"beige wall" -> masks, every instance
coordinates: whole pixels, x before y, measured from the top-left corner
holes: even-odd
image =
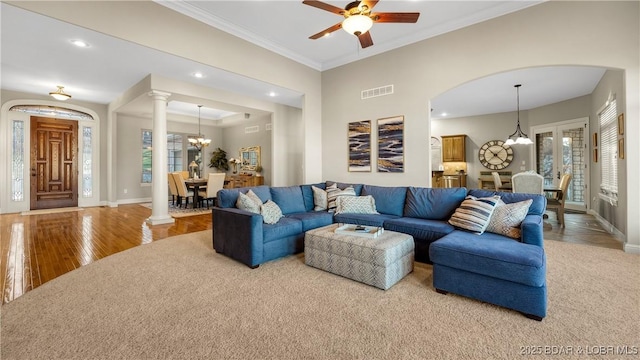
[[[466,82],[500,72],[534,66],[565,65],[592,65],[625,70],[626,108],[628,133],[640,135],[639,76],[640,51],[639,6],[639,2],[573,2],[551,1],[521,11],[327,71],[323,72],[323,173],[325,178],[330,179],[388,185],[423,185],[427,183],[430,169],[428,164],[430,127],[429,114],[429,100],[446,91]],[[351,121],[381,118],[394,115],[405,115],[405,159],[406,171],[402,174],[352,173],[347,172],[347,153],[346,146],[347,124]],[[636,219],[635,223],[628,222],[626,248],[640,252],[640,228],[637,220],[640,216],[639,207],[630,207],[626,209],[626,219]],[[394,83],[396,94],[360,101],[360,90]],[[627,179],[636,179],[640,177],[638,160],[627,161]],[[640,189],[628,189],[627,195],[629,203],[640,203]],[[628,144],[627,154],[639,154],[640,150],[637,142]],[[605,13],[607,18],[616,19],[600,26]],[[351,76],[354,74],[368,74],[368,76]]]

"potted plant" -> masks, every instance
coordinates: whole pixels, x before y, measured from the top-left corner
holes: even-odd
[[[256,173],[256,176],[261,176],[262,174],[263,169],[262,166],[258,165],[257,165],[255,169]]]
[[[226,157],[226,152],[220,148],[218,148],[212,152],[209,166],[210,168],[214,168],[220,171],[228,171],[229,169],[229,165],[228,161]]]

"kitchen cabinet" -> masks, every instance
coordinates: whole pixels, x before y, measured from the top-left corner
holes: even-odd
[[[466,155],[465,157],[466,149],[466,135],[448,135],[446,136],[442,136],[442,150],[443,162],[466,162]]]

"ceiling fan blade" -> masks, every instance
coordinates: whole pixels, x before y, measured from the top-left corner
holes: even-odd
[[[408,12],[404,13],[372,13],[371,17],[375,22],[384,23],[416,23],[419,17],[420,13],[415,12],[411,13]]]
[[[376,4],[377,4],[379,0],[362,0],[361,3],[361,5],[366,5],[370,11]]]
[[[363,34],[358,35],[358,38],[363,49],[373,45],[373,42],[369,31],[368,31]]]
[[[304,4],[324,10],[339,15],[343,15],[345,11],[344,9],[319,1],[311,0],[304,0],[303,3]]]
[[[320,38],[337,30],[342,28],[342,23],[340,22],[320,32],[309,37],[309,39],[315,39],[313,40]]]

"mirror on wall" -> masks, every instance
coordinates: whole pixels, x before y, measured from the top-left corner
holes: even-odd
[[[252,147],[240,148],[241,170],[246,171],[256,171],[256,167],[261,166],[261,153],[260,146],[254,146]]]

